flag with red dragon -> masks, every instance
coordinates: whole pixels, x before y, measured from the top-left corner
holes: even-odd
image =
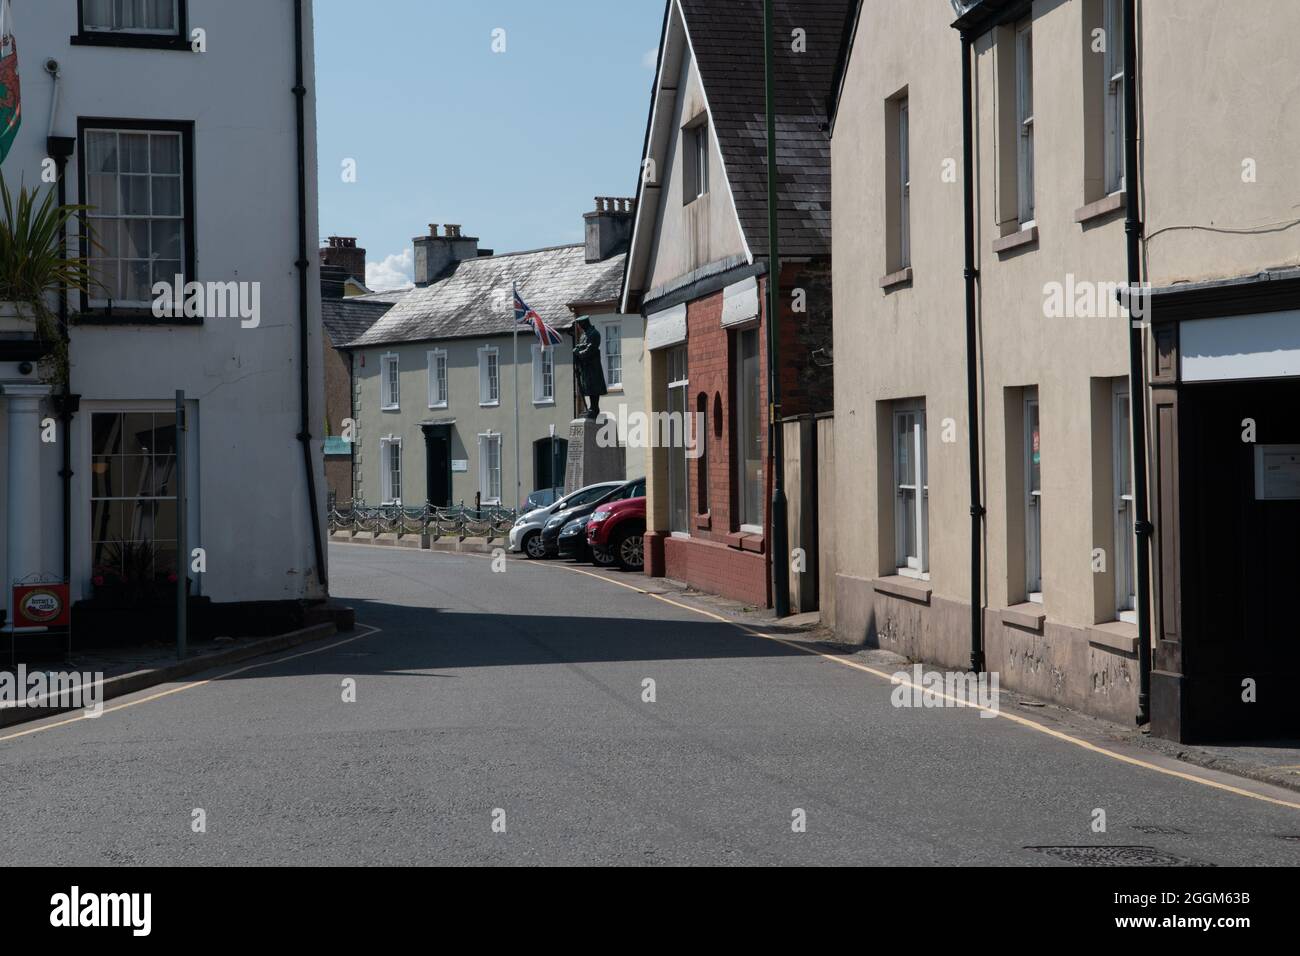
[[[17,135],[21,122],[21,104],[16,39],[14,35],[11,0],[0,0],[0,163],[6,158]]]

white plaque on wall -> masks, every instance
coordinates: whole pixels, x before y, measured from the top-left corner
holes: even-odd
[[[1300,445],[1258,445],[1255,450],[1255,500],[1300,500]]]

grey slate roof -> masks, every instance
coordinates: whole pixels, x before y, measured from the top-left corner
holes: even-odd
[[[362,302],[355,298],[322,298],[322,323],[331,345],[336,348],[340,348],[366,332],[391,308],[391,304],[379,302]]]
[[[367,293],[357,296],[350,297],[355,301],[371,303],[382,303],[390,305],[394,304],[410,291],[410,289],[399,289],[373,292]]]
[[[778,204],[782,256],[829,255],[831,247],[830,145],[826,129],[827,105],[853,0],[774,0],[774,63],[777,115]],[[720,145],[743,232],[755,257],[766,257],[768,245],[766,112],[764,84],[762,0],[680,0]],[[791,37],[796,27],[806,32],[806,52],[793,52]]]
[[[372,327],[351,344],[358,347],[392,343],[511,334],[515,326],[510,301],[512,286],[517,283],[520,296],[555,329],[570,328],[574,318],[567,305],[579,302],[599,302],[616,299],[620,293],[625,254],[620,254],[596,263],[586,264],[583,243],[539,250],[471,259],[457,263],[452,271],[429,286],[410,290]]]

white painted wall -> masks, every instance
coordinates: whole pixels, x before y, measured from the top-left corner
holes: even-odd
[[[196,276],[201,281],[253,281],[261,284],[260,327],[243,329],[237,319],[207,319],[202,326],[74,328],[72,344],[72,388],[84,401],[73,428],[74,598],[87,592],[90,572],[89,509],[89,410],[171,404],[176,388],[184,388],[192,401],[191,464],[191,544],[208,552],[208,571],[199,581],[200,591],[219,602],[303,599],[323,596],[317,578],[299,433],[298,226],[293,3],[261,0],[189,0],[189,25],[207,30],[207,53],[77,46],[68,39],[77,32],[76,0],[15,3],[23,99],[23,127],[2,172],[11,185],[39,182],[53,86],[42,66],[52,56],[61,66],[60,103],[53,127],[55,135],[76,136],[78,116],[194,121]],[[318,236],[311,0],[305,7],[308,155],[309,357],[321,354],[319,284],[313,240]],[[61,522],[57,452],[50,448],[41,460],[46,565],[55,570],[61,561]],[[320,441],[324,411],[322,368],[315,363],[310,378],[318,509],[325,497]],[[69,201],[78,202],[78,156],[68,169]]]

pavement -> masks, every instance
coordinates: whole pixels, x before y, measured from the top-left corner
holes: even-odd
[[[1293,866],[1300,861],[1300,797],[1290,790],[1196,766],[1140,744],[1076,726],[1004,694],[997,718],[968,707],[894,707],[896,658],[878,651],[845,653],[813,633],[733,616],[726,608],[644,577],[512,559],[496,572],[491,557],[349,545],[330,548],[332,592],[357,610],[357,632],[118,699],[97,720],[71,715],[0,730],[0,770],[7,798],[0,804],[0,864],[633,864],[1066,865],[1084,863]]]

